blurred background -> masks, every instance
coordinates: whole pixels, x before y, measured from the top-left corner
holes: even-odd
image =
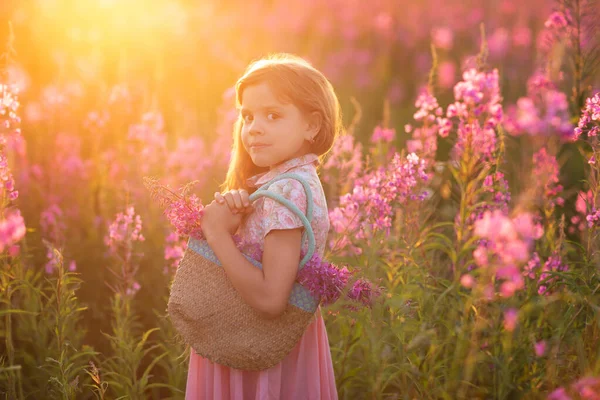
[[[342,105],[345,126],[352,126],[353,137],[367,148],[376,127],[396,130],[392,145],[400,151],[411,137],[404,125],[414,123],[415,100],[429,86],[443,108],[454,100],[453,89],[467,67],[474,66],[485,36],[488,69],[498,68],[503,106],[508,117],[525,111],[517,102],[528,95],[528,84],[540,69],[546,71],[559,95],[536,110],[541,129],[524,133],[513,125],[513,149],[534,148],[532,144],[559,140],[575,126],[584,98],[600,86],[597,70],[588,71],[580,92],[573,92],[574,81],[567,55],[569,47],[556,38],[561,22],[548,22],[551,15],[565,4],[549,0],[368,0],[246,0],[2,0],[0,7],[0,44],[9,56],[6,66],[7,79],[19,88],[22,137],[10,143],[15,180],[20,193],[19,205],[29,232],[22,246],[23,262],[52,277],[57,261],[44,240],[61,249],[67,268],[81,273],[83,281],[78,297],[89,308],[84,315],[85,340],[101,353],[109,351],[109,344],[100,333],[110,330],[109,290],[111,257],[105,238],[114,215],[133,205],[143,221],[146,240],[134,249],[140,263],[132,290],[139,291],[133,300],[143,328],[155,326],[156,312],[163,312],[169,283],[183,242],[169,230],[157,207],[153,206],[142,184],[143,176],[159,176],[176,187],[195,179],[201,181],[195,190],[207,202],[223,180],[229,160],[232,124],[236,117],[233,86],[250,61],[275,52],[290,52],[306,58],[332,81]],[[567,165],[578,153],[573,151],[561,162],[565,188],[575,193],[582,173],[581,160]],[[446,160],[451,144],[442,142],[436,158]],[[337,204],[336,190],[328,190],[330,205]],[[582,36],[582,46],[592,46],[592,36]],[[515,164],[520,164],[519,151],[511,155]],[[516,187],[527,185],[514,174]],[[559,146],[558,155],[568,147]]]

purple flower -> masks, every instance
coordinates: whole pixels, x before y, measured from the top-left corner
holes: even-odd
[[[380,289],[376,287],[370,282],[366,280],[360,279],[355,281],[348,293],[348,297],[352,300],[360,302],[366,306],[370,306],[373,302],[374,298],[379,296],[381,291]]]
[[[600,226],[600,209],[598,209],[592,208],[592,212],[588,215],[586,216],[586,220],[590,228],[594,226]]]
[[[597,137],[599,131],[600,117],[600,91],[586,100],[584,109],[582,110],[582,114],[579,120],[578,125],[574,132],[574,138],[578,139],[583,133],[587,133],[588,137]]]
[[[531,279],[535,279],[537,268],[538,270],[541,264],[541,262],[539,256],[537,252],[534,252],[531,258],[528,262],[524,267],[523,275],[527,276]]]
[[[508,206],[511,196],[508,183],[502,172],[496,172],[496,173],[486,176],[483,183],[483,187],[486,193],[486,201],[477,207],[469,217],[467,221],[469,225],[482,218],[484,213],[487,211],[499,210],[506,214],[508,213]]]
[[[320,299],[321,304],[326,305],[331,304],[338,300],[348,282],[349,277],[353,274],[345,267],[340,268],[331,263],[322,260],[316,253],[305,265],[303,269],[298,274],[297,281],[304,287],[309,290],[314,297]]]
[[[553,29],[562,29],[568,26],[569,21],[566,15],[563,12],[557,11],[552,13],[546,21],[544,25],[546,28]]]
[[[566,271],[568,268],[568,266],[562,262],[559,254],[555,253],[550,256],[542,268],[542,272],[538,281],[540,285],[538,288],[538,293],[541,295],[549,295],[549,290],[548,286],[557,280],[557,277],[550,273],[553,272],[557,272]]]

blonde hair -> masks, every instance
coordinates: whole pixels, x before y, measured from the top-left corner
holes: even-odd
[[[338,100],[332,85],[323,74],[301,58],[287,53],[278,53],[253,62],[248,66],[244,74],[236,83],[236,107],[241,107],[244,89],[250,86],[267,82],[280,100],[292,103],[306,115],[317,112],[321,115],[321,128],[315,137],[315,141],[311,145],[311,151],[319,156],[321,160],[331,148],[342,127],[341,112]],[[253,163],[242,142],[241,135],[243,120],[240,115],[234,126],[232,153],[226,178],[221,187],[223,191],[235,189],[245,189],[250,193],[254,191],[246,183],[246,179],[261,172],[266,172],[268,168],[260,168]]]

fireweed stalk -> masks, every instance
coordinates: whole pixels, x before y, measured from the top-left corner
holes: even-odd
[[[488,73],[470,69],[463,73],[463,81],[456,84],[454,89],[455,101],[447,107],[446,118],[457,122],[457,141],[452,151],[450,169],[458,186],[460,193],[459,211],[455,219],[456,249],[451,254],[452,264],[455,280],[459,277],[461,270],[460,266],[473,243],[472,232],[473,213],[480,213],[479,205],[482,186],[489,188],[491,184],[482,185],[487,175],[497,169],[498,161],[502,158],[502,154],[498,153],[498,140],[496,134],[496,130],[502,121],[503,113],[501,103],[502,98],[499,91],[497,70]],[[503,184],[501,175],[495,175],[498,182]]]
[[[455,247],[446,249],[450,259],[455,285],[467,268],[473,268],[472,260],[474,247],[481,238],[474,234],[474,225],[494,215],[502,216],[502,211],[498,210],[482,212],[481,206],[490,187],[508,193],[506,188],[494,187],[494,177],[502,187],[503,176],[497,174],[500,162],[503,158],[504,147],[501,136],[499,145],[496,131],[501,131],[500,125],[503,119],[498,71],[484,72],[471,67],[463,73],[463,81],[457,83],[454,88],[455,101],[447,107],[446,118],[456,125],[457,138],[451,153],[450,169],[460,193],[459,209],[454,221]],[[463,397],[468,390],[464,383],[456,382],[468,382],[472,379],[481,342],[481,333],[485,328],[485,322],[488,317],[485,307],[481,308],[475,321],[472,321],[472,307],[485,296],[467,296],[461,318],[463,326],[469,327],[470,335],[459,340],[454,348],[447,391]],[[461,280],[462,286],[471,287],[476,284],[470,275],[465,275]],[[493,297],[494,289],[488,285],[476,285],[481,293],[493,291],[485,294]],[[479,58],[480,64],[484,64],[487,51],[484,37]],[[509,288],[515,274],[510,269],[506,275],[505,288]],[[505,271],[488,271],[486,281],[493,281],[497,272]],[[491,182],[485,180],[490,173],[494,173]],[[497,199],[501,203],[507,197]]]
[[[154,367],[168,353],[164,352],[156,355],[156,350],[160,345],[148,345],[149,336],[159,328],[149,329],[138,338],[139,324],[132,309],[132,300],[137,291],[141,288],[139,283],[134,279],[139,266],[138,261],[143,254],[135,251],[138,243],[145,240],[142,232],[142,221],[140,216],[135,214],[134,206],[129,206],[124,213],[118,213],[110,225],[105,240],[109,253],[117,263],[116,267],[110,270],[115,277],[116,283],[107,285],[116,293],[111,300],[112,314],[112,335],[105,334],[111,345],[114,356],[104,361],[106,381],[116,397],[123,396],[130,398],[144,398],[146,391],[152,387],[149,380]],[[154,356],[140,376],[138,369],[144,359],[150,355]]]
[[[12,61],[14,51],[12,44],[14,39],[11,28],[7,49],[0,57],[0,121],[0,253],[7,254],[2,257],[0,288],[0,303],[2,307],[0,314],[4,314],[4,339],[6,351],[6,359],[9,369],[15,365],[15,347],[12,335],[13,331],[13,314],[24,311],[15,308],[13,296],[19,288],[17,280],[19,274],[13,265],[20,269],[22,265],[15,257],[20,251],[17,244],[26,234],[25,222],[19,210],[12,203],[17,200],[19,194],[15,187],[13,175],[9,166],[7,147],[8,141],[22,140],[20,126],[21,120],[18,114],[20,104],[18,98],[18,91],[15,85],[9,83],[7,70]],[[8,387],[7,394],[9,398],[23,398],[19,376],[20,372],[18,368],[14,371],[8,371]]]
[[[600,229],[600,93],[597,93],[587,99],[577,126],[575,129],[575,136],[583,145],[582,150],[587,161],[589,172],[588,178],[589,190],[582,198],[580,207],[583,211],[584,202],[586,211],[585,220],[588,228],[587,237],[587,250],[589,255],[592,250],[593,245],[597,251],[598,238]]]
[[[50,377],[45,379],[51,384],[47,394],[65,399],[76,398],[77,393],[82,391],[80,380],[83,376],[84,369],[87,361],[97,354],[88,346],[83,344],[84,333],[79,326],[83,313],[87,308],[80,305],[76,295],[82,281],[72,273],[67,271],[63,262],[62,254],[48,242],[44,242],[50,251],[54,254],[53,258],[56,259],[56,276],[50,279],[52,286],[47,308],[42,314],[48,315],[54,335],[51,342],[50,354],[46,357],[43,371]]]
[[[18,92],[16,87],[5,83],[0,78],[0,203],[1,210],[0,223],[0,252],[5,250],[22,239],[25,234],[25,224],[20,212],[12,203],[17,199],[19,194],[15,187],[15,183],[12,172],[9,166],[9,161],[7,151],[7,144],[12,141],[21,139],[20,122],[20,117],[16,114],[19,107]]]
[[[110,224],[108,232],[104,240],[108,248],[110,255],[114,258],[117,263],[116,267],[110,270],[115,277],[116,283],[114,284],[107,283],[112,290],[124,297],[130,297],[134,295],[140,287],[139,283],[135,280],[135,276],[139,267],[137,260],[141,255],[134,252],[135,243],[144,241],[145,239],[141,232],[142,226],[142,221],[140,216],[135,214],[134,206],[128,206],[125,213],[118,213],[114,221]]]
[[[428,165],[432,166],[435,159],[437,148],[437,136],[444,138],[449,135],[452,124],[449,119],[443,117],[443,109],[439,106],[436,97],[428,90],[419,95],[415,103],[417,110],[413,117],[416,122],[415,126],[408,124],[404,127],[407,134],[412,134],[412,140],[407,141],[407,151],[415,153],[425,160]]]

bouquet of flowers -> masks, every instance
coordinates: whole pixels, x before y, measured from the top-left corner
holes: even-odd
[[[159,206],[164,209],[164,213],[169,222],[180,236],[190,236],[196,239],[203,239],[200,223],[204,207],[199,199],[195,194],[189,195],[191,188],[199,181],[194,181],[187,184],[177,191],[173,191],[171,188],[160,183],[158,179],[149,177],[144,177],[144,186],[149,190],[152,198],[157,201]]]

